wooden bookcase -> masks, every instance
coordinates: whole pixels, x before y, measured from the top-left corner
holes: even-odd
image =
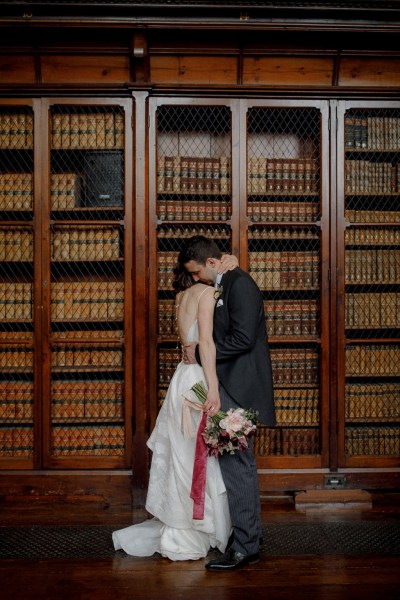
[[[344,101],[338,105],[338,152],[339,176],[337,228],[338,286],[338,358],[339,462],[346,467],[395,467],[399,465],[400,445],[400,203],[400,104],[392,102],[356,102]]]
[[[1,356],[2,415],[0,432],[3,436],[1,460],[5,467],[84,468],[127,468],[131,463],[132,357],[132,271],[133,247],[132,204],[124,199],[132,195],[132,177],[126,166],[132,161],[132,100],[70,99],[36,100],[34,106],[24,106],[19,102],[0,106],[2,124],[0,182],[3,192],[1,199],[1,256],[2,319]]]
[[[263,291],[274,371],[278,425],[275,429],[260,428],[256,448],[263,489],[273,472],[279,489],[314,484],[330,471],[343,472],[354,485],[362,485],[365,468],[370,483],[398,470],[400,355],[399,299],[400,229],[399,205],[400,103],[391,101],[295,99],[288,96],[277,99],[165,95],[139,91],[132,98],[66,97],[2,100],[0,108],[0,404],[1,466],[5,469],[125,469],[140,464],[139,479],[144,482],[148,468],[144,445],[179,357],[174,321],[171,270],[184,240],[197,232],[215,237],[223,251],[237,253],[242,267],[250,272]],[[133,196],[133,171],[138,182]],[[141,325],[140,341],[134,325]],[[288,483],[288,474],[300,474]]]

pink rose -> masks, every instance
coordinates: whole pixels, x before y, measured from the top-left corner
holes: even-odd
[[[235,433],[241,430],[244,424],[243,409],[238,409],[236,410],[230,409],[227,413],[226,417],[220,421],[220,427],[226,430],[230,436]]]

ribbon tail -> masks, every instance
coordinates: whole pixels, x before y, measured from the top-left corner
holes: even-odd
[[[207,416],[204,412],[199,426],[197,434],[194,464],[192,480],[192,485],[190,495],[194,502],[193,509],[193,520],[204,520],[204,515],[205,496],[206,482],[207,456],[207,447],[202,434],[204,431],[206,426]]]

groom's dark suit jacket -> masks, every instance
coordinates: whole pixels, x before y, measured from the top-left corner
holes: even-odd
[[[259,420],[265,424],[271,426],[275,425],[272,373],[270,355],[267,338],[263,298],[259,289],[249,274],[237,268],[224,274],[221,283],[222,293],[216,302],[214,314],[214,340],[216,345],[217,359],[217,373],[221,384],[232,398],[243,408],[253,408],[259,412]]]

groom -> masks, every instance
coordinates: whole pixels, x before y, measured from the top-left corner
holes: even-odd
[[[259,412],[259,420],[269,426],[275,425],[271,364],[267,338],[262,294],[253,279],[239,267],[222,275],[218,272],[222,255],[215,242],[202,236],[196,236],[189,239],[182,253],[182,261],[193,280],[216,286],[213,336],[216,347],[216,364],[220,387],[221,409],[226,411],[230,408],[253,408]],[[226,487],[233,532],[227,549],[220,558],[210,561],[205,567],[210,571],[228,571],[259,561],[259,543],[261,531],[260,507],[257,472],[253,448],[253,439],[248,449],[231,455],[225,453],[219,457],[222,476]],[[193,344],[185,346],[184,356],[189,363],[200,362],[198,347]]]

